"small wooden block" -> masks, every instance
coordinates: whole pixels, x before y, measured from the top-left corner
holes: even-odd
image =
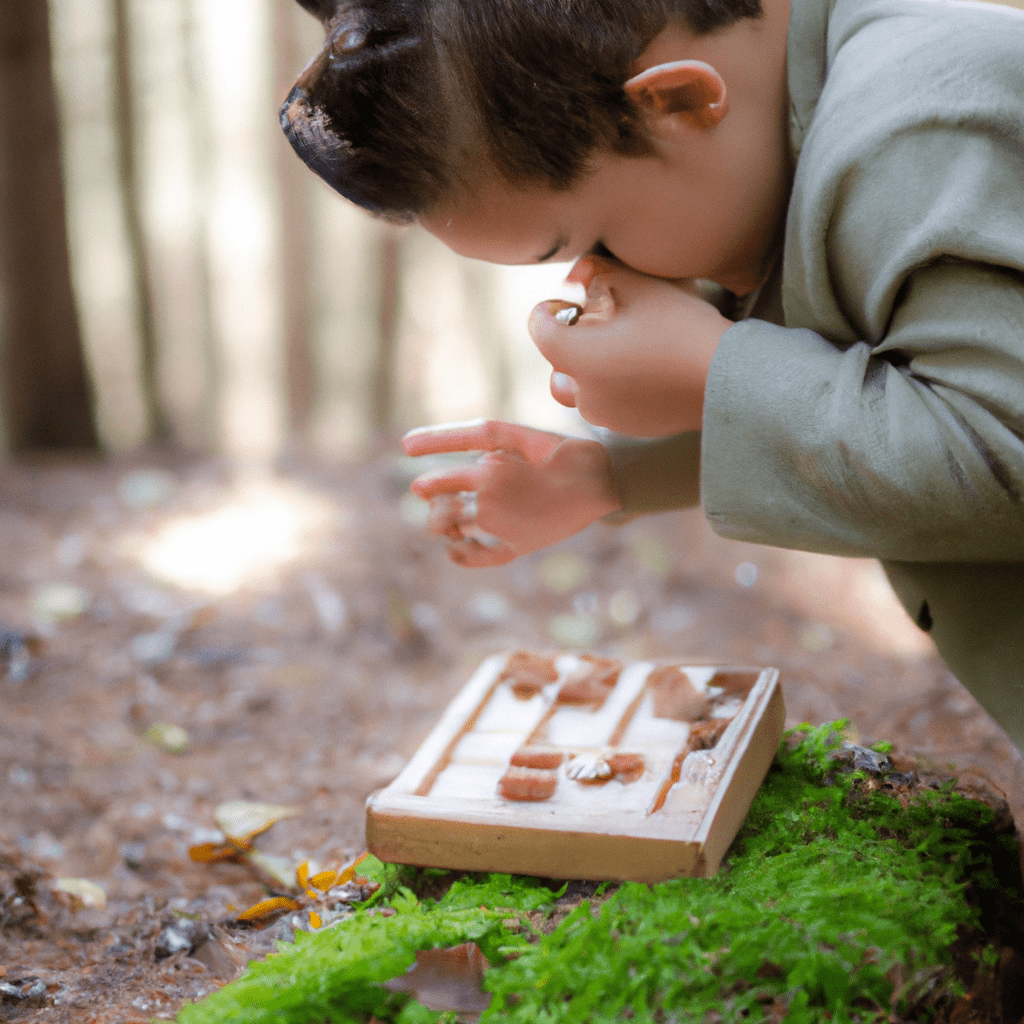
[[[367,801],[367,845],[382,861],[463,870],[515,873],[562,879],[659,881],[678,876],[712,877],[744,819],[777,749],[785,716],[777,669],[631,663],[618,667],[605,658],[518,652],[485,659],[397,779]],[[587,700],[564,700],[564,686]]]

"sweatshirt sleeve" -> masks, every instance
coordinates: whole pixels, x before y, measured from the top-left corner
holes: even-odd
[[[649,513],[696,506],[700,501],[700,465],[701,431],[691,431],[664,438],[650,439],[637,439],[602,430],[599,434],[611,457],[613,484],[623,513]]]
[[[1024,558],[1024,316],[1024,288],[1015,274],[991,266],[939,262],[911,276],[882,346],[862,341],[841,349],[811,330],[793,330],[751,320],[736,325],[725,334],[709,379],[704,427],[702,491],[705,513],[717,532],[733,538],[817,551],[907,561],[1012,560]]]
[[[1024,71],[1020,58],[1024,21],[1019,15],[902,4],[899,17],[884,17],[884,6],[840,2],[829,27],[829,73],[799,157],[787,222],[782,287],[786,328],[751,319],[728,329],[714,357],[706,388],[701,465],[702,504],[713,529],[726,536],[787,547],[908,562],[1018,561],[1024,559]]]

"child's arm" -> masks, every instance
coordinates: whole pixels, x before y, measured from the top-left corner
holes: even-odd
[[[427,473],[413,481],[412,491],[431,503],[430,530],[448,540],[449,556],[457,563],[473,567],[496,566],[569,537],[620,508],[612,486],[610,461],[604,446],[597,441],[565,436],[507,423],[481,420],[469,423],[443,425],[413,430],[403,440],[404,451],[411,456],[456,452],[482,452],[477,461]],[[475,527],[494,538],[493,544],[474,535]]]
[[[722,333],[732,324],[689,283],[653,279],[606,259],[582,259],[569,278],[583,284],[588,293],[586,311],[572,327],[557,322],[555,314],[565,303],[541,303],[531,316],[530,333],[554,368],[552,392],[567,405],[575,405],[589,422],[620,432],[608,438],[612,455],[603,444],[494,421],[444,425],[412,431],[402,442],[408,455],[483,451],[478,461],[425,474],[414,481],[411,490],[431,503],[429,529],[448,540],[450,558],[467,566],[495,566],[567,538],[621,507],[622,497],[634,508],[652,511],[670,506],[649,500],[646,479],[652,466],[674,479],[671,507],[696,504],[699,499],[700,425],[706,371]],[[657,442],[638,441],[635,435],[659,437]]]

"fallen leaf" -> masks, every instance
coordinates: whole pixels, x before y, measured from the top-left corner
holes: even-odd
[[[286,897],[273,897],[258,903],[239,914],[236,920],[243,921],[250,921],[259,919],[281,910],[295,910],[300,909],[302,905],[299,901]]]
[[[247,841],[271,827],[275,822],[284,818],[293,817],[299,813],[297,808],[285,805],[273,805],[240,800],[224,802],[217,807],[214,814],[217,825],[229,839]]]
[[[308,878],[308,884],[324,893],[337,886],[343,885],[354,880],[356,867],[368,858],[369,853],[365,852],[343,869],[320,872]],[[300,884],[305,888],[307,883],[300,879]]]
[[[197,863],[216,863],[236,859],[250,851],[250,844],[229,841],[221,844],[215,843],[206,843],[194,845],[189,847],[190,858]]]
[[[490,1005],[491,995],[482,990],[481,983],[488,964],[477,944],[472,942],[445,949],[431,949],[417,952],[416,961],[405,974],[385,982],[383,987],[394,992],[407,992],[424,1006],[433,1011],[453,1011],[462,1015],[482,1013]]]
[[[107,900],[106,893],[101,886],[85,879],[77,878],[57,878],[53,884],[53,888],[72,897],[74,909],[105,909]]]
[[[296,872],[292,861],[286,857],[266,853],[252,848],[245,855],[248,861],[261,872],[288,890],[297,888],[296,881]]]

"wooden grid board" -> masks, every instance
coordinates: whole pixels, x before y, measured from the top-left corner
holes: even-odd
[[[384,861],[478,871],[498,871],[565,879],[656,881],[685,875],[711,877],[742,822],[770,764],[783,730],[784,707],[776,669],[619,662],[591,655],[549,655],[517,652],[489,657],[479,667],[401,774],[367,802],[368,849]]]

